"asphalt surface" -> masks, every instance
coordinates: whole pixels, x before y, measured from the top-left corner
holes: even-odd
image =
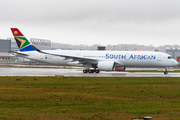
[[[97,77],[180,77],[180,73],[169,73],[166,75],[165,76],[163,71],[161,72],[106,72],[102,71],[99,73],[84,73],[83,74],[82,69],[61,69],[43,68],[0,68],[0,76],[52,76],[56,75],[73,76],[80,76]]]

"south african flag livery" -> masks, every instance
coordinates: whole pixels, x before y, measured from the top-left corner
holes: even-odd
[[[20,52],[29,51],[41,51],[39,49],[32,45],[30,43],[22,33],[16,28],[11,28],[11,30],[13,34],[18,46],[20,50]]]

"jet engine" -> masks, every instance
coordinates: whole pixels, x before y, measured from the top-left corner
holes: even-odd
[[[115,65],[114,61],[102,61],[98,62],[98,63],[97,67],[98,65],[98,70],[107,71],[113,71],[114,69],[114,65]]]

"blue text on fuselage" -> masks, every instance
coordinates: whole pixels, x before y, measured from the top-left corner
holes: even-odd
[[[144,60],[142,59],[147,60],[149,59],[150,60],[156,59],[156,56],[154,55],[135,55],[131,54],[130,56],[128,55],[130,57],[127,58],[127,55],[113,54],[111,54],[107,53],[105,58],[107,59],[135,59]]]

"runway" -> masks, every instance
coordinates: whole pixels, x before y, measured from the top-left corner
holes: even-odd
[[[43,68],[0,68],[0,76],[46,76],[63,75],[69,77],[69,76],[80,77],[82,76],[87,77],[180,77],[180,73],[168,73],[168,75],[164,75],[163,71],[161,72],[123,72],[105,72],[103,71],[99,73],[85,73],[87,74],[82,73],[82,69],[61,69]]]

